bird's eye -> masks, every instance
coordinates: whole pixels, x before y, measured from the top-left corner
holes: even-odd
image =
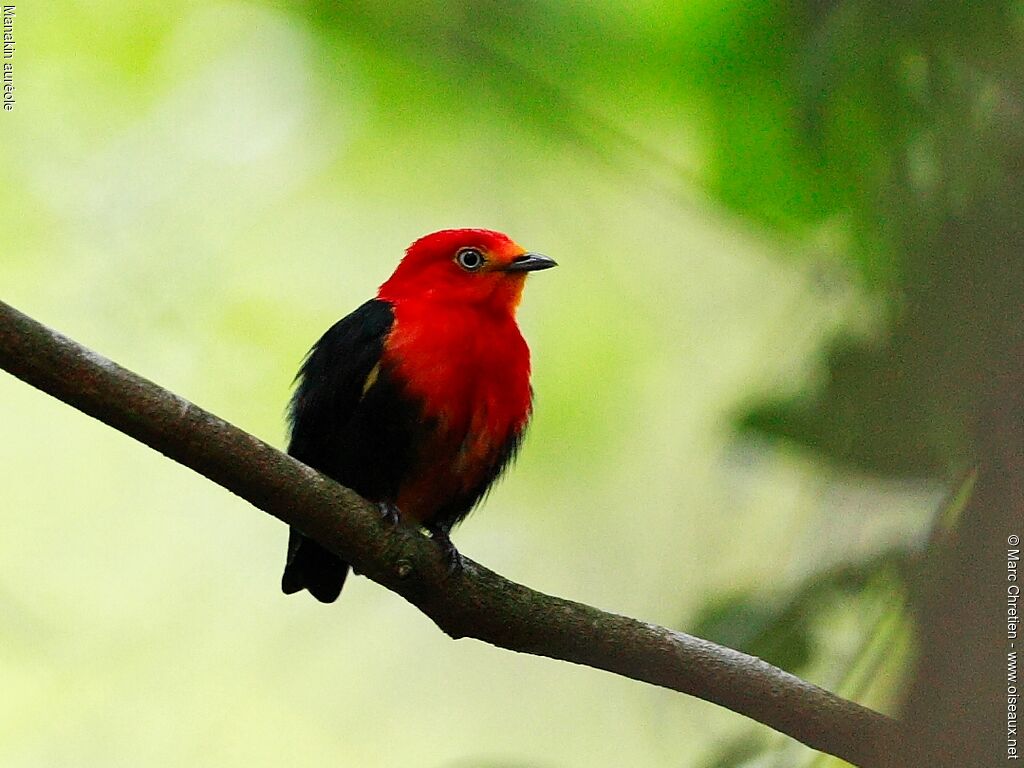
[[[458,251],[456,255],[456,261],[462,268],[468,271],[475,271],[483,265],[485,260],[481,251],[475,248],[463,248]]]

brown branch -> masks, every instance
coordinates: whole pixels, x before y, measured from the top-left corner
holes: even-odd
[[[508,649],[578,663],[696,696],[754,719],[808,745],[861,766],[880,766],[900,739],[895,721],[837,696],[751,656],[685,634],[531,590],[466,559],[463,572],[450,577],[436,545],[413,529],[385,527],[371,503],[253,436],[106,359],[0,302],[0,368],[132,437],[201,474],[285,522],[296,526],[348,561],[363,574],[411,602],[453,638],[471,637]]]

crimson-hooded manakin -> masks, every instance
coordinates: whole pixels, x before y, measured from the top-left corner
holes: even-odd
[[[289,454],[378,504],[386,517],[427,528],[456,566],[459,559],[448,534],[466,516],[516,456],[532,410],[529,350],[514,318],[528,273],[556,266],[554,259],[526,251],[503,233],[482,229],[452,229],[433,233],[413,242],[390,278],[381,285],[376,296],[336,323],[314,345],[301,366],[289,410],[290,433]],[[323,603],[337,599],[349,570],[348,564],[292,527],[281,589],[289,594],[305,589]]]

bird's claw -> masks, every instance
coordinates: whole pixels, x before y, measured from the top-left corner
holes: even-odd
[[[396,505],[391,502],[383,501],[377,504],[381,519],[385,524],[391,527],[397,526],[400,520],[400,514]]]
[[[463,559],[453,543],[448,532],[442,528],[430,526],[428,530],[441,549],[444,558],[446,562],[449,575],[453,575],[462,571],[464,566]]]

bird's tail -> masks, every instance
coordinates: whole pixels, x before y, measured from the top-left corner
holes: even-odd
[[[286,566],[282,578],[282,589],[285,594],[291,594],[306,588],[318,601],[330,603],[336,600],[343,586],[349,570],[348,564],[301,533],[293,527],[290,531]]]

